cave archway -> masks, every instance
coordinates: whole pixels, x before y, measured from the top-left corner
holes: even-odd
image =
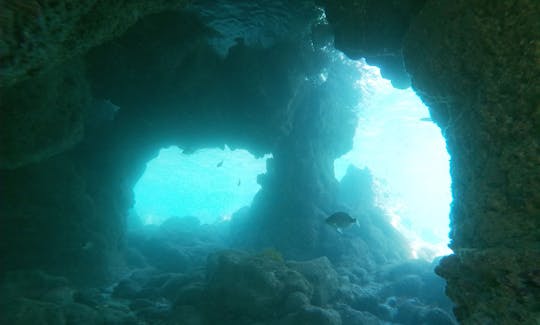
[[[170,217],[175,216],[193,216],[199,218],[201,223],[211,224],[216,222],[230,220],[233,214],[239,209],[250,205],[260,186],[257,182],[257,176],[266,172],[266,160],[272,156],[268,155],[257,159],[244,150],[231,150],[226,146],[222,149],[203,149],[192,153],[177,147],[162,148],[158,156],[147,163],[145,172],[137,182],[134,188],[135,202],[133,209],[142,224],[160,224]]]
[[[412,257],[432,260],[435,256],[449,255],[449,215],[452,198],[449,165],[449,158],[444,137],[440,129],[429,117],[429,110],[411,88],[397,89],[387,80],[382,78],[377,67],[369,66],[362,60],[357,62],[360,78],[358,82],[362,97],[358,111],[359,119],[351,151],[336,160],[334,164],[336,178],[340,181],[351,164],[360,169],[366,168],[370,170],[377,185],[377,202],[387,213],[391,223],[395,227],[406,237],[410,244]]]
[[[292,150],[318,157],[317,170],[332,170],[329,161],[345,148],[306,141],[299,145],[290,137],[292,117],[310,104],[316,114],[300,114],[299,124],[332,120],[303,87],[305,79],[295,72],[316,70],[319,61],[282,53],[306,53],[297,47],[284,44],[275,48],[250,48],[239,38],[224,64],[204,41],[208,30],[189,15],[166,14],[147,18],[157,25],[173,24],[175,32],[162,34],[173,46],[156,43],[143,27],[127,38],[93,50],[85,58],[78,57],[91,48],[124,33],[141,16],[179,6],[175,4],[147,5],[142,2],[120,5],[101,2],[95,5],[67,6],[61,10],[44,2],[28,1],[23,4],[5,0],[1,22],[3,30],[1,83],[2,109],[1,159],[2,197],[2,270],[38,265],[74,275],[80,268],[105,276],[102,268],[122,240],[123,214],[132,204],[132,187],[146,161],[154,154],[153,145],[171,141],[178,145],[205,124],[204,134],[217,135],[258,153],[276,152],[273,166],[282,181],[297,176],[290,167]],[[336,46],[353,58],[365,57],[383,68],[383,74],[400,87],[411,84],[430,109],[432,118],[444,130],[452,162],[454,205],[452,209],[452,255],[444,259],[437,271],[448,280],[448,295],[457,303],[456,316],[464,323],[500,322],[513,323],[538,319],[538,247],[540,175],[537,170],[539,152],[538,67],[539,1],[527,0],[512,2],[477,1],[363,1],[317,1],[325,8]],[[84,131],[85,111],[92,107],[92,97],[111,100],[121,108],[114,130],[105,129],[87,138]],[[309,224],[293,224],[286,218],[265,225],[262,240],[270,240],[285,224],[285,229],[312,229]],[[296,238],[291,230],[283,238],[287,244],[309,249],[319,238],[311,231]],[[350,139],[351,127],[346,123],[337,129],[323,129],[331,133],[339,133],[344,144]],[[224,76],[244,75],[244,82],[228,84]],[[310,192],[316,199],[320,188],[299,187],[296,192]],[[128,52],[140,60],[134,65],[120,59]],[[336,187],[329,175],[322,174],[323,187]],[[154,49],[164,50],[169,56],[157,63]],[[298,170],[311,171],[309,163],[294,160]],[[186,110],[178,114],[171,103],[178,100]],[[208,96],[190,96],[192,90],[203,88]],[[280,84],[268,78],[272,73],[285,77]],[[172,86],[182,86],[178,92],[163,94]],[[294,67],[295,71],[285,69],[274,71],[274,67]],[[130,75],[130,83],[116,77]],[[266,101],[250,105],[262,96]],[[197,75],[197,80],[188,80],[187,75]],[[203,145],[221,145],[205,140]],[[150,92],[140,91],[148,84]],[[139,63],[143,70],[132,69]]]

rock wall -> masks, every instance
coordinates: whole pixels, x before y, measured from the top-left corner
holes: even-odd
[[[143,1],[115,0],[111,1],[99,0],[92,0],[81,2],[47,0],[43,1],[31,0],[1,0],[0,5],[1,13],[0,22],[0,59],[2,63],[0,70],[0,86],[5,87],[12,85],[34,76],[51,65],[64,62],[69,59],[83,54],[91,48],[120,35],[140,18],[152,13],[185,6],[186,1]]]
[[[540,186],[540,108],[538,80],[540,76],[540,24],[537,19],[540,12],[540,3],[533,1],[492,2],[484,1],[430,1],[411,26],[405,42],[404,52],[407,70],[411,73],[414,87],[429,106],[433,117],[443,131],[451,158],[452,189],[454,198],[451,215],[451,247],[455,253],[441,262],[438,272],[448,280],[448,294],[456,303],[455,315],[464,323],[526,323],[540,320],[539,306],[540,290],[538,276],[538,264],[540,260],[540,195],[537,190]]]
[[[179,5],[171,2],[91,1],[79,6],[67,1],[6,1],[0,1],[0,44],[1,142],[1,270],[31,267],[73,274],[82,269],[81,280],[103,278],[123,238],[125,214],[133,202],[132,187],[144,170],[144,163],[155,156],[160,147],[173,144],[193,148],[219,146],[226,143],[258,153],[275,152],[267,176],[261,179],[263,189],[255,203],[258,214],[247,228],[260,245],[273,245],[292,255],[309,258],[321,241],[320,219],[337,206],[337,183],[331,178],[332,160],[349,148],[354,122],[349,115],[351,98],[332,97],[347,80],[329,78],[324,85],[316,80],[328,62],[317,48],[289,42],[273,44],[269,47],[249,47],[239,38],[223,60],[207,43],[210,31],[189,14],[175,12],[147,18],[120,38],[101,44],[124,32],[143,15]],[[540,137],[539,76],[540,3],[533,0],[500,1],[356,1],[322,1],[335,34],[336,46],[353,57],[366,56],[369,62],[381,65],[384,74],[398,87],[406,87],[410,80],[445,135],[452,160],[453,195],[451,247],[456,253],[442,260],[438,272],[448,280],[448,294],[456,304],[455,314],[462,323],[529,323],[539,318],[540,202],[539,142]],[[98,116],[98,122],[89,120],[98,103],[121,107],[116,117]],[[81,58],[80,54],[99,44],[103,45]],[[277,208],[285,212],[280,215],[269,213]]]
[[[331,26],[334,33],[334,46],[351,58],[356,59],[365,58],[368,64],[378,66],[381,70],[381,75],[391,81],[394,87],[404,89],[410,87],[410,78],[404,66],[402,51],[403,39],[412,20],[417,14],[424,4],[426,0],[406,0],[402,1],[382,0],[331,1],[319,0],[325,8],[327,19]]]
[[[537,302],[540,296],[537,265],[540,260],[539,203],[540,173],[537,168],[540,155],[539,137],[540,111],[538,79],[540,75],[539,55],[540,25],[537,20],[540,10],[538,1],[489,2],[485,1],[410,1],[405,2],[375,1],[331,2],[327,1],[328,19],[336,34],[336,46],[351,56],[380,54],[390,47],[403,54],[406,70],[412,80],[412,86],[429,108],[433,119],[441,127],[451,158],[452,187],[454,199],[451,215],[451,246],[455,254],[443,259],[437,272],[448,280],[448,295],[456,302],[455,314],[462,323],[533,323],[540,318]],[[382,74],[395,84],[396,74],[383,74],[388,65],[381,61]],[[399,11],[402,19],[390,21]]]

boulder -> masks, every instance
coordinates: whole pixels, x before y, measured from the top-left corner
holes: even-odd
[[[313,293],[312,302],[315,305],[322,306],[330,302],[332,298],[334,298],[339,288],[340,281],[337,273],[333,268],[327,257],[321,257],[316,259],[301,262],[293,261],[287,262],[287,266],[297,271],[306,277],[313,287],[314,291]]]
[[[207,293],[213,312],[220,311],[229,315],[234,314],[246,316],[255,319],[261,319],[270,318],[282,312],[282,307],[289,295],[294,292],[301,293],[310,299],[313,294],[313,287],[300,273],[287,267],[284,262],[267,255],[251,255],[238,251],[227,250],[215,253],[209,257],[207,270],[208,282]]]
[[[335,310],[331,309],[327,309],[316,306],[305,306],[302,310],[296,313],[289,315],[282,320],[279,324],[288,325],[342,325],[341,315]]]

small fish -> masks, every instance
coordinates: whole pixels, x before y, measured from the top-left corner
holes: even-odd
[[[215,166],[217,167],[221,167],[222,166],[224,161],[222,160]]]
[[[420,121],[427,122],[433,122],[433,120],[429,117],[423,117],[425,118],[420,118]]]
[[[242,185],[241,184],[241,179],[239,179],[237,185],[238,186]]]
[[[342,229],[346,228],[353,224],[357,223],[357,219],[352,217],[348,214],[344,212],[336,212],[325,219],[325,222],[329,225],[335,227],[338,232],[342,234]]]

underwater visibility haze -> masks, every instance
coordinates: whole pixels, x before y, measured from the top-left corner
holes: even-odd
[[[539,1],[332,0],[144,0],[136,1],[0,0],[0,324],[21,325],[360,325],[540,324],[540,275],[540,203],[538,83]]]

